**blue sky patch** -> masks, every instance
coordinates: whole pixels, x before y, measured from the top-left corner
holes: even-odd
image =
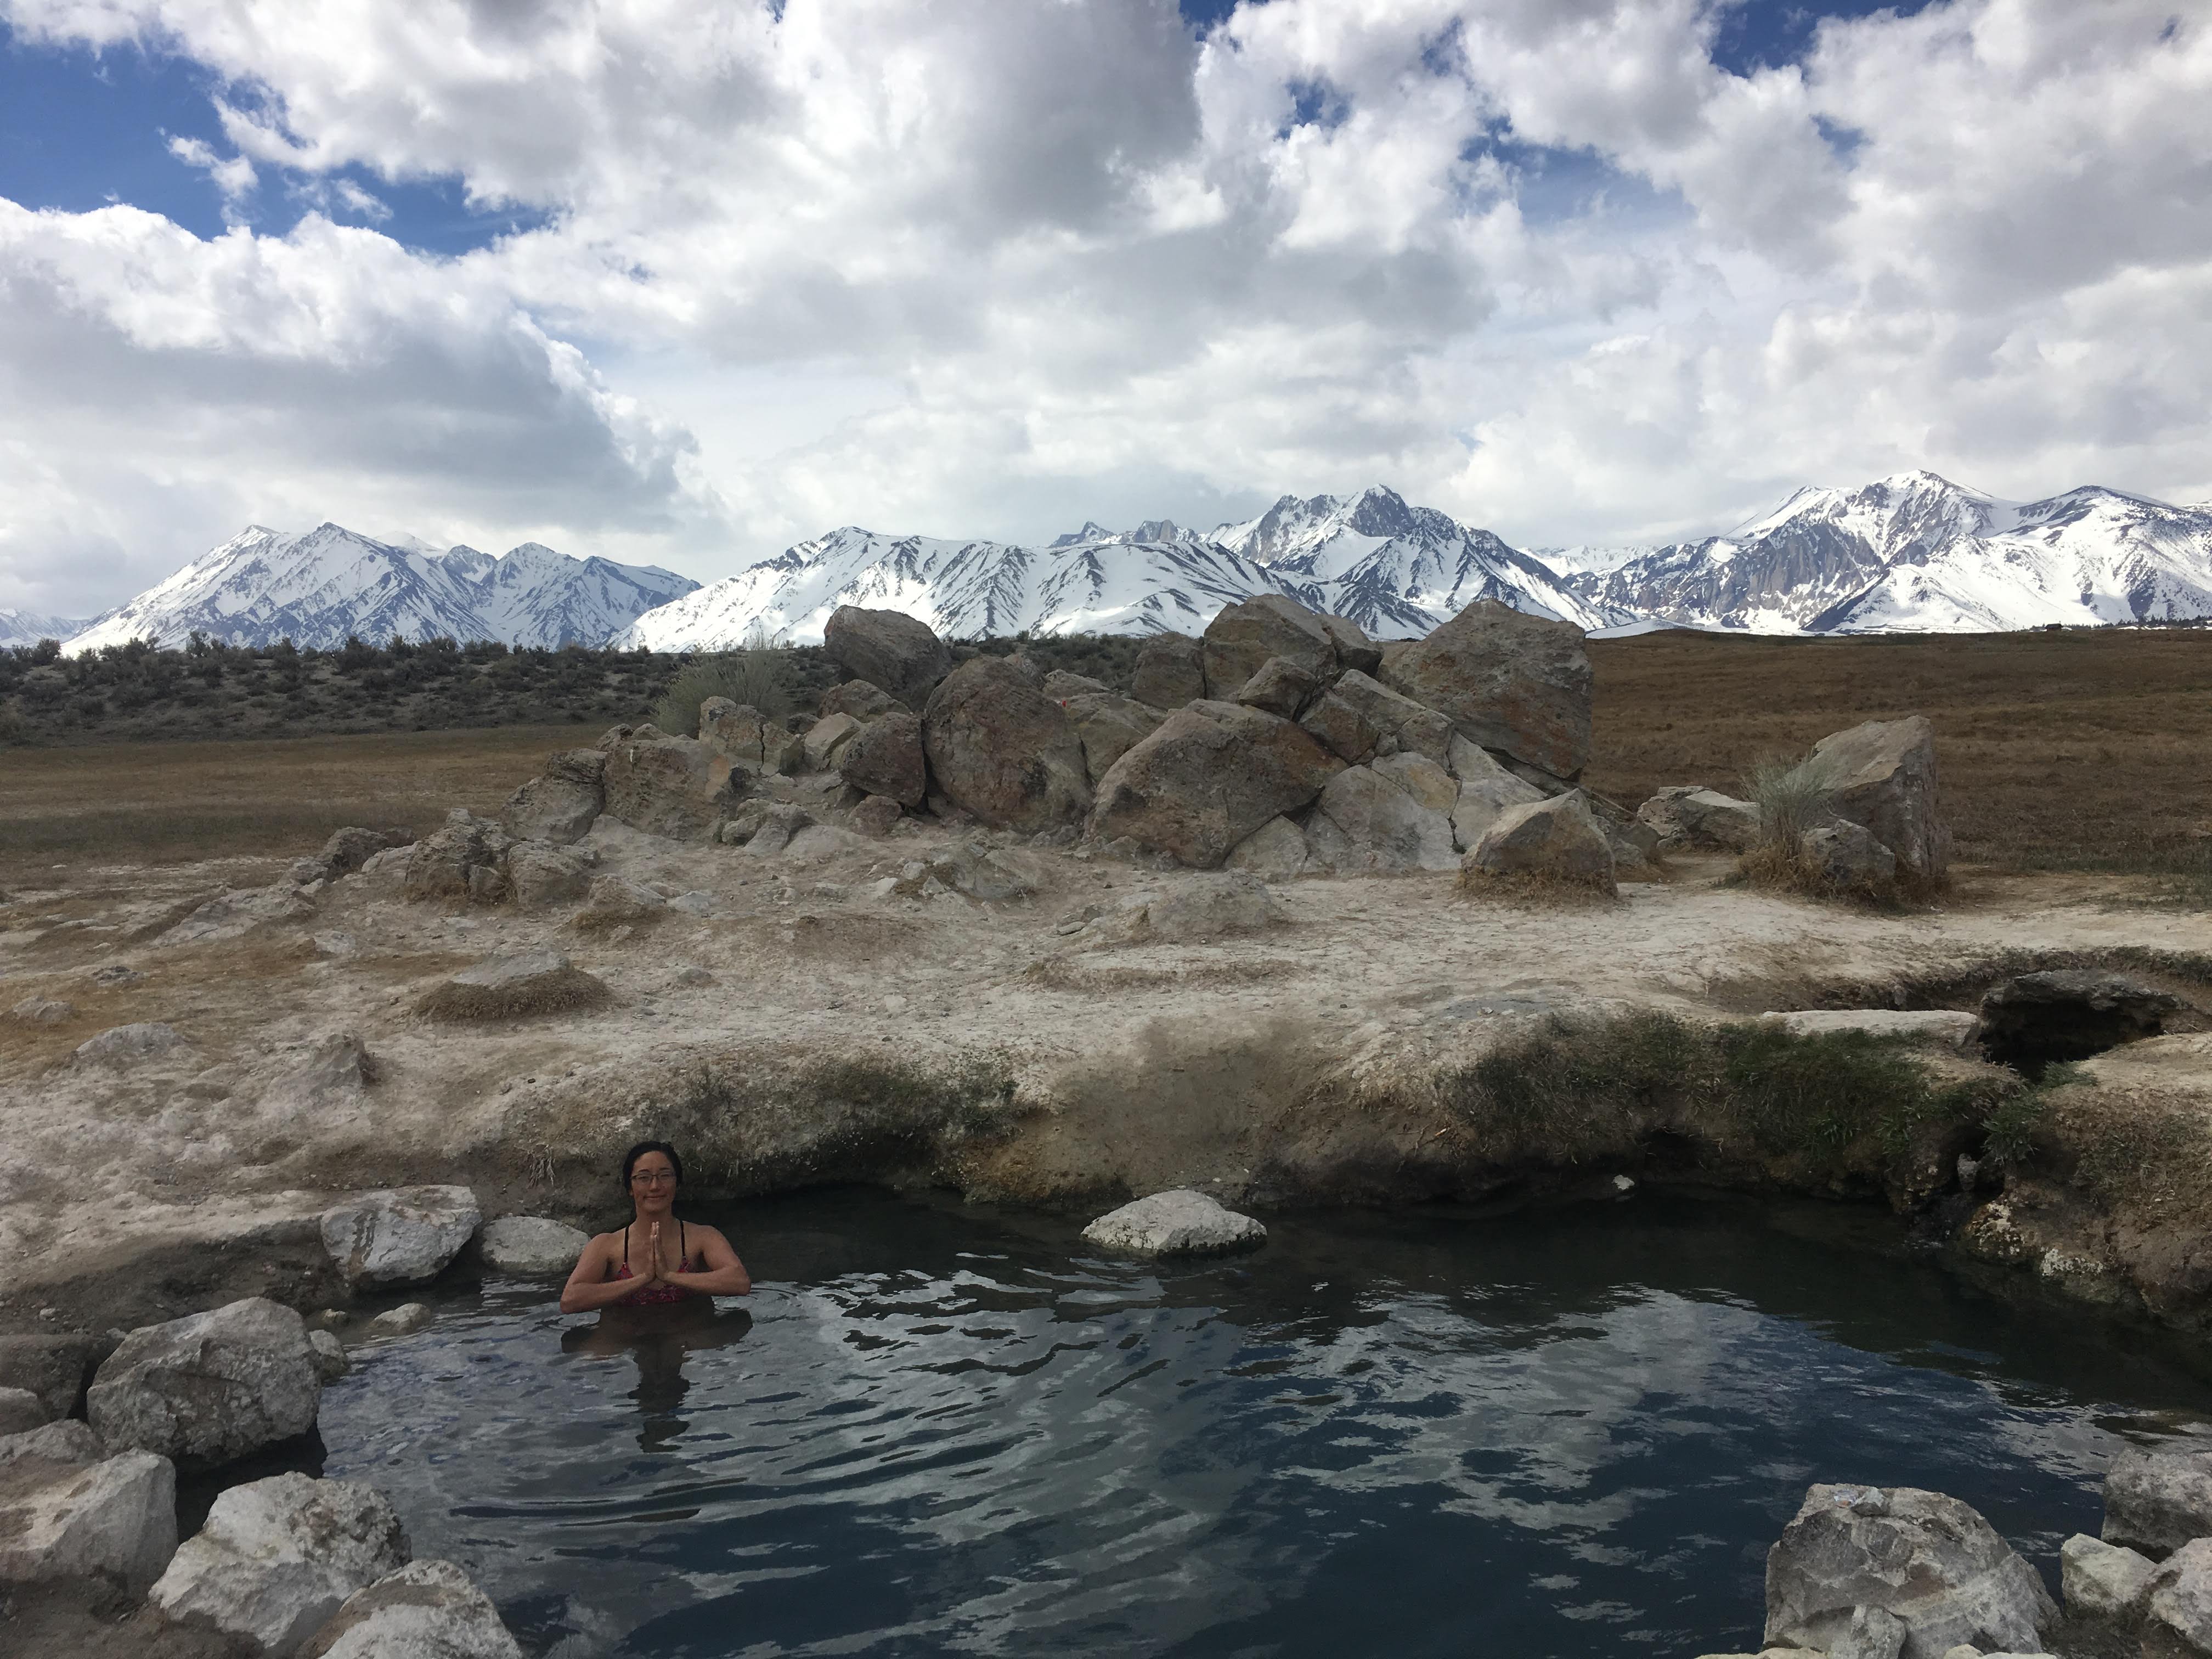
[[[1757,70],[1802,61],[1810,51],[1820,23],[1829,19],[1854,19],[1886,12],[1909,17],[1925,9],[1930,0],[1742,0],[1721,10],[1711,52],[1713,63],[1734,74],[1747,77]]]

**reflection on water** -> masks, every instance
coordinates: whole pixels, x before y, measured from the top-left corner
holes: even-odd
[[[1067,1224],[857,1192],[793,1196],[718,1218],[758,1279],[748,1311],[685,1307],[574,1321],[556,1313],[550,1287],[494,1282],[419,1335],[376,1351],[325,1397],[328,1474],[374,1480],[401,1506],[418,1555],[453,1558],[479,1577],[533,1654],[1029,1653],[1186,1655],[1698,1653],[1754,1646],[1765,1550],[1816,1478],[1933,1486],[1971,1502],[2054,1577],[2058,1541],[2098,1523],[2097,1486],[2118,1433],[2212,1407],[2206,1389],[2158,1352],[2082,1316],[2024,1318],[1930,1268],[1821,1248],[1745,1206],[1658,1199],[1496,1220],[1440,1212],[1284,1218],[1257,1255],[1167,1270],[1094,1258]]]

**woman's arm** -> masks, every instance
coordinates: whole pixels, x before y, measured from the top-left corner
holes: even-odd
[[[661,1279],[657,1259],[641,1273],[627,1279],[609,1279],[606,1276],[612,1253],[612,1234],[596,1236],[586,1246],[562,1291],[559,1306],[563,1313],[591,1312],[621,1302]]]
[[[707,1264],[705,1272],[678,1271],[665,1276],[666,1281],[687,1290],[710,1295],[749,1295],[752,1285],[749,1274],[725,1237],[718,1230],[702,1226],[694,1229],[702,1236],[698,1253]]]

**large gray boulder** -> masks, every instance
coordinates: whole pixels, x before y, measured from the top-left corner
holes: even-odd
[[[1206,696],[1204,666],[1204,648],[1200,641],[1178,633],[1165,632],[1151,636],[1140,648],[1132,681],[1131,696],[1137,701],[1158,710],[1173,710]]]
[[[1206,627],[1203,638],[1203,666],[1207,697],[1218,701],[1233,699],[1271,658],[1279,658],[1323,685],[1338,673],[1335,646],[1320,616],[1282,594],[1264,594],[1224,607]]]
[[[1462,736],[1487,749],[1499,750],[1559,779],[1573,781],[1588,762],[1590,734],[1591,671],[1582,630],[1571,623],[1532,617],[1492,599],[1475,603],[1407,649],[1388,654],[1380,673],[1383,684],[1446,716]]]
[[[499,820],[507,834],[518,840],[567,846],[585,836],[605,807],[604,779],[607,754],[595,748],[559,751],[549,758],[544,773],[518,787],[501,808]]]
[[[414,1562],[353,1595],[299,1651],[300,1659],[522,1659],[521,1649],[504,1626],[490,1600],[453,1563],[432,1560]]]
[[[817,771],[827,770],[837,766],[843,748],[862,728],[862,723],[853,716],[841,712],[822,716],[810,725],[804,736],[804,748],[807,769]]]
[[[74,1416],[99,1363],[114,1350],[114,1339],[89,1336],[27,1334],[0,1337],[0,1388],[27,1390],[39,1398],[50,1420]]]
[[[481,1212],[471,1189],[462,1185],[434,1185],[375,1191],[325,1212],[319,1224],[324,1247],[349,1285],[359,1287],[417,1285],[433,1279],[465,1246],[481,1223]]]
[[[523,908],[539,908],[580,900],[588,889],[596,860],[590,853],[544,841],[526,840],[514,842],[507,850],[503,867],[514,902]]]
[[[785,724],[765,716],[757,708],[720,697],[709,697],[702,702],[698,738],[729,758],[737,769],[757,776],[793,772],[803,764],[804,739]]]
[[[501,825],[476,817],[464,809],[454,809],[439,830],[414,844],[408,853],[403,883],[403,895],[412,900],[499,902],[507,896],[507,884],[500,868],[513,838]]]
[[[90,1425],[109,1448],[133,1447],[169,1458],[189,1471],[217,1468],[268,1445],[305,1433],[316,1421],[322,1385],[304,1322],[295,1310],[255,1297],[174,1321],[133,1330],[100,1367],[86,1399]]]
[[[1347,764],[1362,764],[1374,757],[1383,733],[1352,701],[1332,689],[1313,701],[1299,718],[1300,726]]]
[[[2140,1649],[2142,1659],[2212,1659],[2212,1538],[2200,1538],[2181,1547],[2154,1570],[2146,1583],[2143,1628]]]
[[[315,859],[327,878],[332,878],[357,871],[372,857],[380,852],[411,844],[415,838],[412,831],[402,829],[378,829],[350,825],[331,831]]]
[[[1419,753],[1440,763],[1448,763],[1452,723],[1438,711],[1397,692],[1364,672],[1352,670],[1340,676],[1330,694],[1353,708],[1376,732],[1378,745]]]
[[[2081,1534],[2067,1538],[2061,1549],[2062,1596],[2069,1618],[2115,1619],[2139,1615],[2148,1595],[2156,1564],[2132,1549],[2104,1542]]]
[[[0,1439],[0,1587],[100,1579],[138,1596],[161,1575],[177,1547],[174,1467],[168,1458],[135,1449],[110,1458],[94,1431],[82,1422],[67,1421]]]
[[[1260,827],[1235,848],[1225,860],[1225,868],[1247,873],[1266,881],[1288,880],[1307,869],[1310,859],[1305,835],[1299,826],[1285,817],[1276,817]]]
[[[1459,783],[1459,793],[1451,811],[1455,841],[1463,850],[1472,849],[1506,809],[1539,802],[1550,798],[1546,792],[1504,769],[1486,750],[1454,733],[1449,743],[1450,772]]]
[[[1233,701],[1295,720],[1305,705],[1325,685],[1324,678],[1305,665],[1281,656],[1270,657],[1233,695]]]
[[[1252,1247],[1265,1242],[1267,1228],[1253,1218],[1228,1210],[1210,1196],[1194,1190],[1177,1188],[1137,1200],[1093,1220],[1084,1231],[1083,1238],[1096,1248],[1117,1253],[1151,1257],[1206,1255]]]
[[[1136,699],[1099,691],[1066,697],[1062,705],[1074,726],[1082,747],[1087,775],[1094,789],[1120,757],[1158,728],[1164,717],[1159,710]]]
[[[1870,721],[1820,739],[1806,765],[1816,770],[1831,793],[1831,807],[1837,816],[1863,826],[1895,854],[1900,870],[1923,881],[1941,881],[1947,873],[1952,838],[1941,817],[1932,729],[1925,717],[1913,716],[1893,721]]]
[[[854,678],[868,682],[910,708],[921,708],[932,691],[953,670],[950,651],[926,623],[906,613],[847,605],[834,612],[824,627],[825,654]]]
[[[1368,767],[1353,767],[1334,775],[1322,790],[1305,825],[1309,854],[1312,864],[1341,873],[1399,873],[1419,871],[1449,871],[1459,866],[1449,817]]]
[[[251,1644],[270,1659],[287,1659],[334,1616],[350,1595],[405,1565],[411,1552],[399,1516],[387,1498],[367,1485],[289,1473],[228,1489],[216,1497],[201,1531],[181,1545],[149,1597],[172,1621],[216,1629]]]
[[[500,1218],[483,1225],[479,1244],[485,1261],[496,1270],[521,1276],[564,1275],[572,1271],[590,1239],[586,1233],[551,1218],[520,1216]]]
[[[1988,1651],[2041,1652],[2040,1629],[2059,1613],[2039,1577],[1975,1510],[1954,1498],[1920,1489],[1815,1485],[1767,1558],[1765,1644],[1829,1650],[1845,1635],[1858,1608],[1878,1608],[1898,1618],[1905,1626],[1900,1659],[1938,1659],[1962,1643]]]
[[[1156,731],[1126,751],[1101,780],[1087,832],[1103,842],[1127,836],[1146,848],[1164,853],[1194,867],[1217,868],[1239,843],[1273,817],[1297,810],[1314,799],[1344,764],[1296,723],[1236,703],[1202,700],[1169,716]]]
[[[845,782],[869,794],[886,798],[910,810],[922,806],[927,793],[927,774],[921,718],[901,708],[891,708],[872,719],[845,743],[838,756],[838,766]]]
[[[1034,680],[1023,665],[1006,659],[984,656],[972,659],[951,673],[930,696],[923,715],[923,741],[931,775],[941,793],[988,827],[1033,833],[1080,821],[1091,806],[1091,793],[1080,740],[1065,710],[1042,692],[1040,674]]]
[[[605,812],[637,830],[677,840],[706,840],[743,797],[748,774],[713,743],[690,738],[667,736],[649,726],[640,728],[607,750],[604,776]]]
[[[1488,877],[1534,877],[1611,893],[1616,891],[1615,860],[1609,841],[1594,820],[1580,790],[1561,796],[1504,809],[1461,861],[1462,871]]]
[[[2123,1446],[2109,1465],[2104,1488],[2105,1517],[2101,1532],[2103,1541],[2128,1547],[2160,1558],[2196,1538],[2212,1535],[2212,1446]]]
[[[1656,834],[1661,852],[1709,851],[1746,852],[1758,842],[1760,824],[1758,807],[1699,785],[1663,787],[1637,810],[1636,818]]]
[[[847,714],[865,725],[893,713],[914,713],[912,709],[871,682],[856,678],[835,686],[823,694],[817,707],[818,717],[840,713]]]

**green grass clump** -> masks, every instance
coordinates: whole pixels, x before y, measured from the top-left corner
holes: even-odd
[[[791,714],[795,703],[787,650],[763,645],[694,660],[680,669],[653,708],[652,722],[664,732],[687,737],[697,735],[701,704],[709,697],[720,696],[741,705],[749,705],[772,720]]]

